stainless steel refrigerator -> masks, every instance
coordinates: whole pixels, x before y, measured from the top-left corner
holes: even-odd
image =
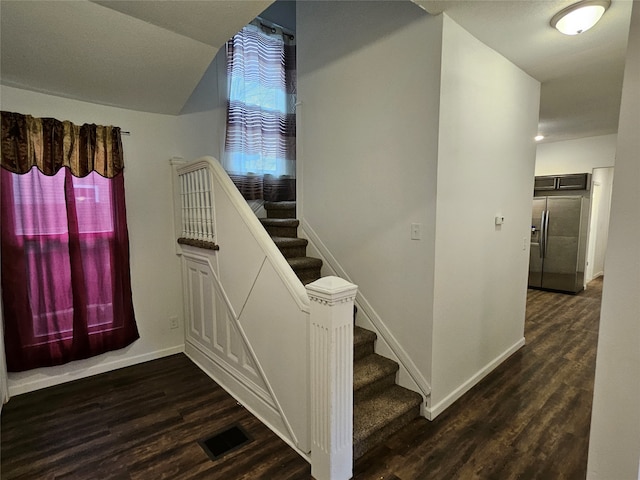
[[[586,247],[589,203],[587,198],[580,196],[545,196],[533,198],[529,278],[529,287],[576,293],[584,289],[584,275],[586,263]]]

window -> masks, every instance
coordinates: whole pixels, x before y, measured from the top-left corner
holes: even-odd
[[[38,119],[2,111],[2,167],[0,171],[0,202],[2,255],[2,291],[5,327],[5,346],[8,370],[17,371],[60,364],[124,347],[138,338],[132,304],[129,268],[129,252],[119,130],[115,138],[106,140],[111,127],[61,125],[53,119]],[[66,152],[62,148],[46,148],[47,140],[55,147],[83,145],[83,154]],[[42,143],[45,147],[25,149],[20,143],[25,139]],[[109,178],[94,170],[101,166]],[[72,165],[65,163],[68,159],[82,160]],[[74,132],[82,138],[67,138]],[[45,159],[46,154],[57,154]]]
[[[46,176],[33,168],[29,173],[22,175],[12,175],[16,232],[22,239],[24,245],[29,282],[29,297],[32,314],[33,337],[27,341],[32,345],[58,338],[71,338],[73,334],[73,304],[71,295],[61,295],[58,289],[51,288],[52,283],[71,285],[71,262],[69,252],[68,214],[65,197],[65,169],[61,170],[54,176]],[[109,243],[114,240],[110,184],[108,180],[94,172],[83,178],[71,177],[75,201],[78,229],[84,254],[83,269],[88,280],[101,283],[87,290],[87,321],[91,332],[111,328],[110,320],[113,316],[113,303],[109,286],[112,282],[109,258]],[[42,282],[43,277],[49,281]]]
[[[295,45],[291,36],[276,28],[266,27],[258,21],[246,26],[227,43],[228,104],[224,159],[223,165],[247,199],[263,198],[262,184],[263,179],[271,185],[270,190],[285,191],[280,185],[272,186],[280,179],[284,182],[295,177]]]

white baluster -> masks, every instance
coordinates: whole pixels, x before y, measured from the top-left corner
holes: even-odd
[[[202,224],[203,220],[202,211],[201,185],[200,178],[200,169],[193,172],[194,183],[195,187],[194,192],[196,204],[196,225],[195,238],[199,240],[203,240],[202,231]]]
[[[182,210],[182,237],[187,238],[188,236],[188,210],[187,187],[187,182],[186,175],[182,174],[184,175],[180,175],[180,191]]]
[[[201,209],[201,225],[200,232],[202,240],[207,240],[207,213],[206,190],[206,186],[205,181],[207,170],[203,168],[199,170],[200,195]]]
[[[194,226],[194,209],[193,186],[192,176],[191,172],[186,173],[187,181],[187,193],[189,214],[188,216],[189,220],[188,227],[188,238],[193,238]]]
[[[211,186],[210,175],[208,171],[205,171],[204,179],[205,181],[205,188],[206,210],[206,236],[208,241],[213,241],[214,234],[213,229],[213,214],[212,191]]]
[[[197,234],[198,222],[197,213],[198,209],[197,202],[197,188],[195,174],[194,172],[190,172],[189,174],[191,182],[190,189],[190,193],[192,205],[192,218],[191,239],[197,239]]]

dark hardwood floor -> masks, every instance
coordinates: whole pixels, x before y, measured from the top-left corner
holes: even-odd
[[[12,398],[3,408],[1,423],[1,479],[310,479],[309,465],[189,361],[184,355],[178,355]],[[431,423],[422,417],[355,462],[354,479],[585,479],[602,280],[591,282],[587,291],[574,296],[532,290],[528,291],[526,345]],[[216,461],[210,460],[196,441],[235,423],[240,423],[255,441]]]

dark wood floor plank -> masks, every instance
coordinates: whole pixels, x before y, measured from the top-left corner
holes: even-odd
[[[182,355],[177,355],[16,397],[3,407],[1,449],[2,479],[86,480],[211,479],[238,480],[270,479],[310,480],[310,466],[297,454]],[[525,345],[431,423],[422,417],[355,462],[354,478],[362,480],[539,479],[585,479],[602,281],[598,279],[586,291],[574,296],[534,290],[528,292]],[[236,423],[241,425],[254,440],[214,462],[196,442]]]

